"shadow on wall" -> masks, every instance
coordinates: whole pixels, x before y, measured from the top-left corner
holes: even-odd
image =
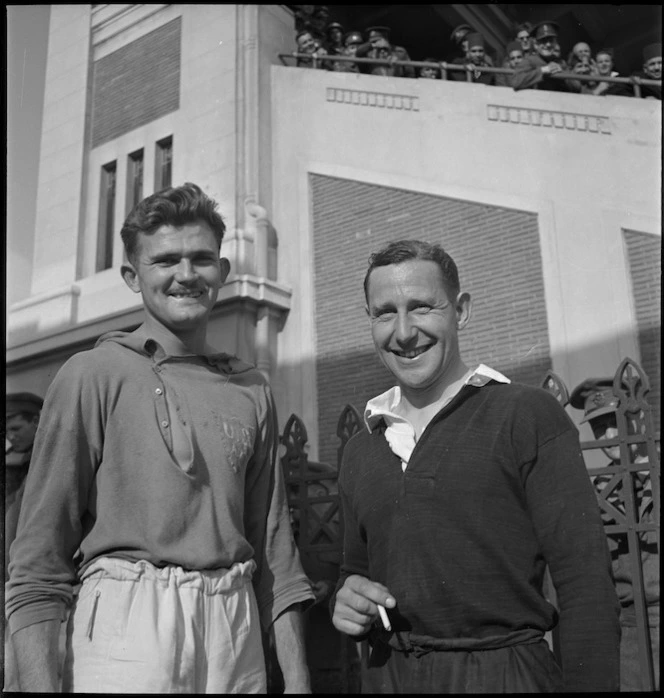
[[[373,351],[368,327],[363,335],[357,338],[358,351],[344,352],[319,358],[316,367],[319,412],[318,429],[319,442],[318,447],[319,461],[336,465],[339,441],[336,433],[338,417],[347,403],[353,404],[362,414],[367,400],[390,388],[394,383],[392,377]],[[516,356],[501,356],[494,352],[488,351],[482,355],[477,354],[471,339],[461,334],[461,355],[470,367],[482,362],[504,374],[514,382],[540,387],[546,371],[553,368],[547,345],[545,353],[534,347],[528,354],[528,342],[524,341],[524,353]],[[653,410],[654,423],[659,424],[661,409],[661,378],[660,351],[654,349],[655,344],[649,336],[651,350],[644,356],[629,357],[642,366],[650,381],[650,391],[646,397]],[[593,356],[606,356],[609,345],[616,346],[620,342],[616,336],[612,341],[608,339],[595,345],[587,345],[577,350],[573,350],[567,358],[568,366],[593,365]],[[599,369],[584,377],[612,376],[623,357],[619,357],[609,371]],[[567,412],[577,425],[583,415],[580,411],[568,407]],[[572,384],[567,376],[561,376],[571,392],[578,382]],[[591,438],[590,434],[584,433],[582,424],[580,438]],[[658,331],[657,346],[662,346]],[[280,415],[282,422],[290,415]],[[306,424],[307,415],[301,415]]]

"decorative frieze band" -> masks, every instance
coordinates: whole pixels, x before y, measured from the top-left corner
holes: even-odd
[[[327,90],[327,101],[363,106],[412,111],[419,111],[419,100],[416,96],[400,95],[360,90],[342,89],[329,87]]]
[[[609,117],[558,111],[488,104],[487,109],[488,120],[494,121],[545,128],[570,130],[610,135],[612,130]]]

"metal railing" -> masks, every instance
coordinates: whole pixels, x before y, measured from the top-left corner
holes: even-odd
[[[616,411],[618,434],[617,438],[579,442],[583,452],[620,445],[620,462],[589,469],[588,474],[596,488],[598,505],[603,514],[606,535],[626,536],[628,547],[627,563],[632,581],[638,640],[638,650],[643,690],[653,690],[655,684],[652,649],[650,639],[644,575],[640,554],[642,537],[650,534],[655,536],[658,556],[660,548],[660,470],[659,455],[660,433],[653,420],[651,407],[646,399],[650,381],[639,365],[627,357],[621,363],[614,375],[614,394],[619,400]],[[362,412],[349,403],[343,409],[337,422],[338,447],[336,468],[310,461],[307,455],[307,433],[303,420],[293,414],[289,419],[280,440],[285,449],[281,462],[285,477],[294,530],[303,560],[330,554],[338,566],[342,556],[343,522],[340,518],[340,504],[336,481],[344,450],[351,437],[363,428]],[[358,689],[358,656],[356,643],[340,633],[339,662],[341,693],[353,692]],[[539,385],[555,396],[564,409],[569,403],[569,392],[563,381],[553,371],[547,371]],[[650,518],[642,516],[646,502],[635,488],[636,477],[648,477],[650,490],[644,495],[652,501]],[[635,462],[630,454],[632,445],[639,445],[647,451],[647,461]],[[545,592],[552,604],[557,604],[555,590],[548,577]],[[599,475],[609,475],[613,480],[601,489],[593,481]],[[554,651],[560,651],[557,627],[552,636]],[[639,426],[634,430],[627,429],[629,419]],[[326,485],[324,494],[320,494],[316,486]],[[616,507],[617,496],[624,505]]]
[[[651,645],[646,587],[654,582],[645,578],[643,556],[653,554],[648,550],[655,546],[657,558],[660,553],[660,461],[659,456],[660,434],[653,420],[652,409],[645,397],[650,389],[648,376],[635,361],[625,357],[614,374],[612,392],[617,401],[615,412],[617,437],[598,440],[582,441],[580,445],[583,452],[598,451],[612,447],[620,447],[620,460],[588,469],[594,485],[607,536],[622,537],[627,544],[625,558],[631,582],[636,623],[641,690],[655,691],[654,661],[659,661]],[[555,396],[564,408],[569,402],[569,395],[563,380],[550,370],[540,385]],[[637,458],[633,451],[638,447],[645,456]],[[654,544],[650,542],[649,534],[654,540]]]
[[[333,55],[318,56],[310,54],[294,52],[277,54],[283,65],[293,67],[286,59],[307,60],[313,68],[329,69],[334,62],[347,62],[357,64],[384,66],[412,67],[417,69],[427,67],[439,70],[443,80],[447,80],[449,72],[466,72],[466,82],[472,82],[474,73],[484,73],[500,75],[514,75],[516,71],[509,68],[455,64],[444,61],[413,61],[389,60],[374,58],[362,58],[353,56]],[[572,80],[582,82],[595,83],[602,82],[627,85],[633,88],[635,97],[641,97],[641,86],[656,86],[661,88],[662,81],[631,76],[627,77],[616,77],[579,74],[572,72],[560,72],[548,77],[557,80]]]

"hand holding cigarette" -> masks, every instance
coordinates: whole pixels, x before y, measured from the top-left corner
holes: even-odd
[[[386,631],[391,631],[391,624],[385,608],[385,607],[379,604],[378,607],[379,614],[382,621],[384,627]]]
[[[386,609],[393,609],[396,605],[396,601],[385,586],[360,575],[351,575],[346,580],[336,596],[333,617],[333,624],[340,631],[353,636],[361,635],[367,632],[376,620],[381,619],[383,626],[387,631],[391,631],[391,624]]]

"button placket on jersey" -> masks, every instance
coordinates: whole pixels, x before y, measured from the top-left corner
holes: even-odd
[[[161,374],[161,369],[159,365],[154,365],[153,369],[160,382],[154,389],[155,408],[159,427],[162,437],[171,452],[173,447],[171,424],[166,402],[165,387]]]

